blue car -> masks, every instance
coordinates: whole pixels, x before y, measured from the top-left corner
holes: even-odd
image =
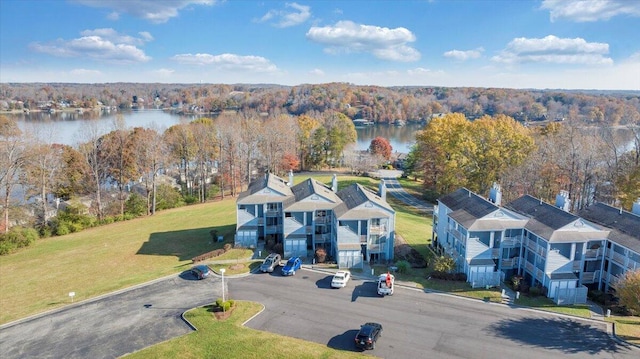
[[[293,275],[295,275],[296,270],[300,269],[301,267],[302,262],[300,258],[298,257],[293,257],[288,260],[286,264],[282,269],[282,274],[286,276]]]

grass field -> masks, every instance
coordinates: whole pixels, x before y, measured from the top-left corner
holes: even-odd
[[[208,307],[197,308],[186,313],[184,317],[196,327],[197,331],[145,349],[127,356],[132,359],[141,358],[254,358],[276,359],[283,358],[338,358],[342,359],[371,357],[360,353],[333,349],[321,344],[295,339],[240,326],[243,322],[262,309],[261,304],[239,301],[231,317],[225,320],[216,320]]]

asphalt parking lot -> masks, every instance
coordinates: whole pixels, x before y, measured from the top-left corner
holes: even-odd
[[[639,358],[640,350],[615,341],[605,331],[604,323],[559,316],[502,305],[403,288],[398,288],[392,297],[377,297],[374,282],[353,278],[345,288],[335,289],[330,288],[331,274],[301,269],[293,277],[282,277],[279,272],[254,274],[240,278],[225,278],[229,298],[258,301],[265,305],[265,310],[247,323],[249,327],[316,342],[339,350],[354,351],[353,339],[360,325],[367,321],[378,321],[384,325],[383,334],[374,351],[367,353],[384,358],[494,358],[498,352],[503,357],[552,358],[581,357],[598,358]],[[187,275],[165,278],[146,285],[72,306],[0,328],[0,349],[4,358],[114,358],[193,331],[179,316],[186,310],[209,303],[221,296],[221,281],[217,276],[198,281]]]

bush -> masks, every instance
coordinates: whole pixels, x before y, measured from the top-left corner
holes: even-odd
[[[215,304],[218,307],[222,307],[223,303],[223,299],[221,298],[217,298]]]
[[[194,204],[198,202],[198,198],[196,196],[190,195],[185,195],[184,197],[183,195],[184,202],[188,205]]]
[[[223,303],[222,307],[224,311],[229,311],[229,310],[231,307],[231,303],[228,301],[227,301]]]
[[[402,260],[395,263],[396,268],[397,266],[397,271],[400,273],[407,273],[411,267],[411,265],[408,261],[404,260]]]
[[[19,248],[27,247],[40,238],[38,232],[33,228],[25,228],[17,226],[11,228],[8,233],[0,234],[0,254],[8,254]]]
[[[179,191],[175,188],[169,185],[165,184],[161,184],[157,186],[156,195],[156,211],[167,209],[180,207],[185,205],[185,202],[182,197]]]
[[[55,234],[59,236],[62,236],[71,233],[71,231],[67,222],[63,221],[59,221],[61,222],[58,222],[55,228]]]
[[[430,277],[436,279],[452,281],[466,281],[467,277],[465,273],[461,272],[455,273],[451,273],[439,271],[435,271],[431,273]]]
[[[321,247],[320,247],[316,249],[315,254],[316,262],[319,263],[324,263],[326,260],[327,254],[325,249]]]
[[[147,206],[146,199],[142,196],[134,192],[128,198],[125,203],[125,215],[130,215],[133,217],[139,217],[147,214]]]

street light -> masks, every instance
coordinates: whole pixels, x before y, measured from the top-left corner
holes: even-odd
[[[224,278],[225,268],[221,268],[220,270],[222,277],[222,298],[223,304],[225,301],[225,295]]]

